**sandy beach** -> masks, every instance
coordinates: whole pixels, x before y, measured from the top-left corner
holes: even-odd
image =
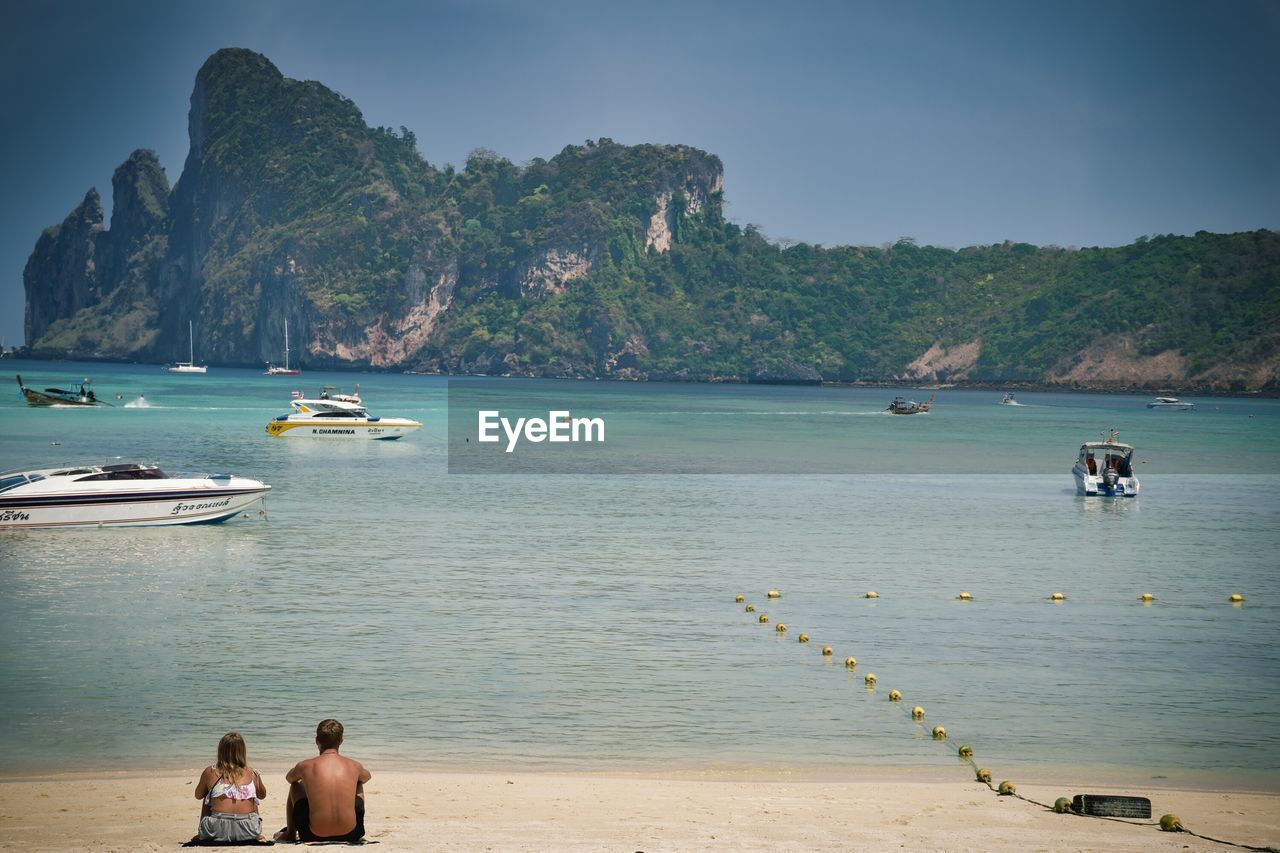
[[[1052,813],[1026,801],[998,796],[976,781],[904,780],[870,771],[855,773],[853,781],[809,781],[673,778],[651,776],[533,773],[377,772],[368,788],[368,838],[380,851],[421,850],[920,850],[1026,851],[1037,850],[1228,850],[1237,848],[1147,826]],[[175,849],[194,834],[198,808],[192,792],[200,768],[156,773],[68,774],[0,779],[0,849],[133,851]],[[1165,813],[1176,813],[1187,828],[1202,835],[1257,847],[1280,845],[1280,794],[1088,788],[1078,791],[1019,785],[1019,794],[1045,803],[1072,793],[1143,795],[1152,799],[1153,820]],[[267,833],[283,826],[284,767],[262,766],[269,795],[261,806]]]

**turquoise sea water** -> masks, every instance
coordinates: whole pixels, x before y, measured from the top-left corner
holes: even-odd
[[[885,767],[968,776],[953,755],[963,741],[1001,778],[1131,780],[1280,789],[1280,402],[1198,398],[1195,413],[1149,411],[1139,396],[1019,393],[1023,407],[998,406],[999,392],[941,390],[931,414],[905,418],[879,414],[898,390],[516,381],[502,385],[605,418],[617,439],[672,436],[732,464],[722,473],[492,475],[448,473],[448,381],[438,377],[310,372],[295,378],[213,367],[207,376],[169,376],[155,366],[4,361],[36,388],[90,376],[112,409],[29,409],[13,391],[0,397],[0,469],[125,459],[152,460],[171,470],[231,471],[272,483],[267,516],[208,527],[0,533],[0,711],[9,728],[4,754],[7,771],[206,762],[223,731],[242,730],[255,760],[287,762],[306,752],[317,720],[332,715],[347,724],[349,750],[377,766],[709,771],[862,775]],[[271,440],[264,425],[287,410],[290,391],[356,383],[373,413],[417,417],[425,428],[400,442]],[[1077,498],[1069,471],[1080,443],[1111,427],[1136,448],[1142,496],[1124,501]],[[789,459],[829,460],[802,470],[749,464],[785,446]],[[732,600],[738,592],[773,620],[765,627]],[[927,737],[937,723],[951,732],[947,745]],[[928,709],[923,725],[905,713],[915,703]],[[904,708],[887,702],[889,689],[902,690]],[[143,393],[150,408],[124,407]]]

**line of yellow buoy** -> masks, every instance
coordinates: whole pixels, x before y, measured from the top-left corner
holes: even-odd
[[[1046,596],[1046,600],[1054,602],[1062,602],[1069,599],[1062,591],[1055,591]],[[973,594],[968,591],[961,591],[955,596],[955,600],[965,602],[972,602],[976,600]],[[1137,597],[1139,602],[1149,603],[1159,600],[1153,593],[1144,592]],[[1226,599],[1228,603],[1237,604],[1244,603],[1247,599],[1241,594],[1232,594]],[[866,599],[877,599],[881,597],[879,593],[872,591],[868,591],[862,596]],[[770,598],[780,598],[782,593],[772,594],[778,591],[771,591]],[[739,596],[736,600],[741,602],[744,598]]]
[[[1009,780],[1001,781],[998,786],[993,784],[990,769],[977,767],[972,747],[968,743],[958,746],[957,755],[974,769],[976,779],[1001,796],[1012,796],[1057,813],[1072,813],[1072,801],[1065,797],[1060,797],[1050,806],[1018,794],[1015,783]],[[1208,838],[1185,829],[1176,815],[1166,814],[1161,817],[1158,823],[1141,824],[1134,821],[1125,821],[1136,825],[1157,826],[1161,831],[1182,832],[1201,838]],[[935,725],[932,730],[932,737],[936,742],[949,739],[945,726]],[[910,711],[911,720],[921,722],[927,713],[921,705],[915,705]],[[863,680],[868,691],[874,691],[877,681],[876,674],[868,673]],[[903,695],[897,688],[889,691],[888,700],[895,703],[901,701]],[[1227,602],[1237,606],[1246,600],[1241,594],[1231,594]],[[1056,603],[1066,601],[1066,596],[1060,592],[1053,592],[1047,599]],[[1148,605],[1157,599],[1152,593],[1142,593],[1138,600]],[[857,667],[857,659],[850,655],[845,660],[846,668],[851,671]],[[772,588],[766,594],[769,599],[782,598],[782,592]],[[821,653],[825,659],[835,654],[832,646],[824,646]],[[973,596],[968,592],[961,592],[956,599],[962,601],[973,601]],[[787,631],[787,625],[778,622],[774,631],[780,635]],[[810,638],[807,633],[801,633],[798,638],[800,644],[809,644]],[[761,613],[758,618],[760,624],[768,623],[769,615]],[[869,590],[863,598],[878,599],[879,594]],[[735,596],[735,603],[743,603],[746,596],[739,594]],[[749,613],[756,611],[754,605],[748,603],[744,609]],[[1245,846],[1213,839],[1207,839],[1235,846]]]
[[[1065,602],[1069,599],[1062,591],[1054,591],[1044,599],[1056,604]],[[1135,599],[1145,605],[1150,605],[1159,600],[1155,595],[1149,592],[1144,592]],[[1226,600],[1234,606],[1241,606],[1247,600],[1242,594],[1230,594]],[[963,602],[971,602],[975,601],[974,595],[967,591],[962,591],[954,599]],[[767,597],[771,599],[777,599],[782,597],[782,593],[777,590],[768,590]],[[880,599],[879,593],[872,591],[867,591],[863,597],[867,599]],[[739,594],[735,596],[735,603],[744,603],[745,595]],[[748,603],[745,608],[746,612],[755,612],[755,605]],[[808,634],[801,634],[799,642],[803,643],[808,642]],[[768,622],[766,618],[760,618],[761,623]],[[785,627],[781,627],[779,633],[785,632]]]

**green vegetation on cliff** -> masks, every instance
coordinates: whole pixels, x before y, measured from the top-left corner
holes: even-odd
[[[427,164],[408,129],[369,128],[354,103],[317,83],[286,79],[264,56],[230,48],[212,55],[197,76],[190,112],[191,152],[171,193],[153,154],[138,152],[117,174],[112,228],[103,230],[96,194],[38,242],[26,272],[29,343],[37,353],[165,360],[185,351],[187,319],[201,329],[203,355],[216,363],[255,364],[279,352],[281,325],[290,322],[297,359],[305,364],[535,375],[788,381],[918,380],[1275,390],[1280,372],[1280,237],[1271,232],[1153,237],[1122,247],[1073,250],[1008,243],[957,250],[920,246],[908,238],[884,247],[782,246],[722,218],[722,166],[715,156],[681,145],[623,145],[601,138],[519,166],[485,149],[475,151],[460,170]]]

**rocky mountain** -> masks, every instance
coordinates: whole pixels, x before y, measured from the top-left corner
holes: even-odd
[[[188,320],[195,326],[197,356],[214,364],[255,365],[281,358],[286,320],[295,362],[306,366],[554,376],[781,382],[855,381],[1018,382],[1082,387],[1277,390],[1280,373],[1280,237],[1271,232],[1144,239],[1127,247],[1073,250],[1008,243],[953,251],[901,242],[881,247],[779,246],[722,218],[723,171],[717,157],[685,146],[621,145],[602,138],[520,166],[481,149],[460,169],[434,167],[420,156],[412,132],[368,127],[355,104],[318,83],[286,79],[264,56],[231,48],[211,56],[197,74],[189,116],[190,152],[172,190],[153,152],[137,151],[115,172],[110,228],[95,189],[65,220],[42,233],[24,271],[27,339],[31,354],[161,362],[186,357]]]

